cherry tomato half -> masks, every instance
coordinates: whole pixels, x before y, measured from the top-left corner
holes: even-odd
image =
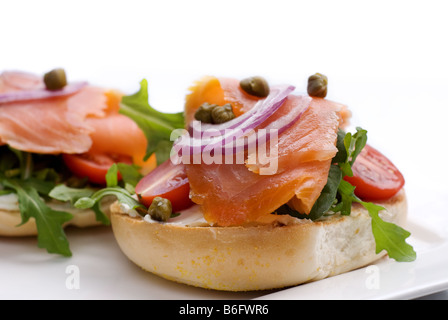
[[[115,155],[99,153],[85,153],[83,154],[63,154],[63,159],[66,165],[72,173],[81,178],[87,177],[91,183],[105,185],[106,181],[105,177],[108,170],[113,163],[123,162],[122,163],[132,164],[132,157],[121,155]],[[118,174],[119,181],[121,178],[120,174]]]
[[[404,177],[391,161],[377,150],[367,144],[356,159],[356,160],[352,167],[353,177],[345,177],[343,178],[357,188],[355,190],[355,195],[364,200],[372,201],[379,200],[385,200],[395,195],[403,186],[405,182]]]
[[[149,207],[155,197],[161,197],[170,200],[174,213],[189,207],[194,204],[189,197],[190,188],[184,165],[181,164],[175,165],[168,159],[139,181],[135,188],[136,193],[138,196],[141,203],[148,207]]]

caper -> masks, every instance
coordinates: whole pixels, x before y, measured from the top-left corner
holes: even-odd
[[[67,84],[66,74],[64,70],[65,69],[59,68],[50,71],[44,75],[44,81],[45,85],[48,90],[59,90],[66,86]]]
[[[240,81],[240,86],[246,93],[259,97],[266,97],[269,95],[270,89],[267,81],[263,78],[259,76],[256,76],[252,77],[246,78]]]
[[[223,106],[216,106],[216,107],[212,109],[211,113],[212,119],[214,124],[219,124],[224,123],[231,120],[235,118],[231,104],[226,104]]]
[[[217,106],[216,104],[203,103],[198,109],[195,113],[195,115],[194,116],[196,120],[206,123],[211,123],[213,122],[211,112],[213,108]]]
[[[317,74],[311,75],[308,79],[308,84],[307,89],[309,96],[324,98],[325,98],[327,94],[327,90],[328,78],[324,75],[319,73],[315,73]]]
[[[148,213],[151,217],[153,219],[159,221],[166,221],[171,217],[172,211],[172,205],[170,201],[168,199],[160,197],[155,197],[152,202],[149,208],[148,209]]]

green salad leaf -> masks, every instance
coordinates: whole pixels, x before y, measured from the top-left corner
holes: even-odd
[[[349,215],[351,210],[352,204],[354,202],[361,204],[368,212],[372,220],[372,232],[374,236],[376,244],[376,253],[386,250],[389,256],[397,261],[408,262],[416,260],[416,253],[411,245],[410,245],[404,241],[410,236],[410,233],[399,226],[381,219],[379,215],[380,211],[387,210],[383,207],[370,202],[366,202],[359,199],[354,193],[355,187],[345,180],[341,180],[339,188],[339,192],[341,196],[341,201],[339,202],[340,208],[336,207],[332,209],[337,213],[340,209],[341,214]]]
[[[356,201],[362,204],[368,211],[372,219],[372,229],[374,237],[376,241],[376,253],[386,250],[389,256],[397,261],[408,262],[414,261],[416,258],[416,253],[411,245],[410,245],[405,241],[411,234],[406,230],[392,223],[383,221],[379,216],[379,212],[386,209],[385,208],[374,204],[362,201],[358,199]]]
[[[171,148],[173,143],[170,138],[173,130],[181,128],[184,128],[184,112],[174,113],[165,113],[158,111],[151,107],[148,101],[148,84],[145,78],[140,83],[140,89],[137,93],[123,97],[119,112],[134,120],[144,133],[148,142],[145,160],[155,153],[158,165],[162,163],[169,158]]]
[[[69,247],[69,244],[63,229],[63,224],[72,219],[73,216],[69,213],[61,211],[57,211],[50,208],[42,199],[35,188],[28,184],[26,180],[14,179],[4,179],[3,182],[4,186],[9,187],[15,190],[18,196],[20,212],[21,212],[22,220],[21,225],[27,222],[31,217],[35,219],[38,232],[38,247],[44,248],[50,253],[56,253],[65,256],[71,256],[72,254]]]
[[[49,196],[54,199],[64,202],[70,202],[73,207],[77,200],[83,198],[92,196],[95,192],[97,190],[89,187],[79,188],[70,187],[64,184],[59,184],[50,191]],[[110,221],[106,214],[101,210],[99,203],[91,208],[94,212],[96,221],[100,222],[105,225],[110,225]]]
[[[109,169],[106,176],[107,187],[99,190],[91,194],[77,199],[73,206],[80,209],[98,208],[100,202],[104,197],[108,196],[112,196],[116,197],[119,202],[126,205],[131,209],[138,211],[146,211],[146,207],[139,202],[134,196],[135,194],[129,191],[128,189],[118,185],[118,164],[113,164]]]
[[[73,217],[70,213],[54,210],[46,204],[45,199],[56,184],[58,176],[52,169],[42,169],[36,170],[40,164],[33,154],[13,149],[3,145],[0,149],[0,186],[3,187],[2,194],[11,193],[17,194],[20,212],[22,221],[19,226],[28,222],[31,217],[36,220],[38,247],[46,249],[50,253],[60,254],[64,256],[72,256],[67,238],[63,229],[63,225]]]
[[[74,207],[78,200],[100,195],[98,189],[88,185],[80,179],[75,179],[66,169],[60,156],[35,154],[17,150],[6,146],[0,146],[0,196],[13,193],[17,195],[21,218],[21,222],[18,226],[25,224],[32,218],[36,220],[38,247],[45,249],[49,252],[68,257],[72,255],[67,237],[64,231],[64,225],[74,217],[71,213],[52,209],[49,205],[51,199],[69,203]],[[131,193],[135,186],[142,176],[139,172],[137,166],[119,163],[113,166],[114,172],[108,175],[108,181],[109,185],[113,184],[119,193],[125,193],[124,197],[119,194],[119,197],[127,200],[131,204],[135,204],[135,199],[129,200],[127,195]],[[95,201],[90,207],[95,213],[96,220],[106,225],[110,224],[108,217],[101,209],[99,201]],[[119,186],[117,175],[119,169],[122,178],[123,189]]]
[[[60,201],[67,202],[71,202],[69,203],[74,204],[78,199],[91,196],[95,191],[94,189],[90,188],[78,188],[68,187],[68,186],[64,184],[60,184],[56,186],[48,193],[50,197]]]
[[[121,163],[114,163],[109,169],[106,175],[107,188],[100,189],[88,187],[78,188],[69,187],[64,184],[59,184],[50,191],[49,196],[57,200],[71,203],[75,208],[82,209],[91,209],[95,212],[96,220],[106,225],[110,225],[110,221],[106,214],[101,209],[101,200],[107,196],[115,196],[120,202],[125,203],[132,208],[137,207],[141,207],[136,200],[132,198],[135,186],[142,177],[142,175],[138,170],[138,166]],[[123,179],[122,186],[119,185],[118,176],[119,171]]]

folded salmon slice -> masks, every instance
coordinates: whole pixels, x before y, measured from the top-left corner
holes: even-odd
[[[243,165],[239,164],[186,165],[186,171],[190,184],[192,199],[195,203],[200,204],[206,220],[220,226],[231,226],[260,221],[267,215],[271,214],[282,205],[288,202],[292,197],[296,196],[302,199],[309,199],[319,195],[326,182],[330,163],[326,161],[312,161],[300,165],[293,169],[275,175],[263,176],[251,172]]]
[[[279,168],[271,175],[259,175],[260,165],[251,153],[245,164],[185,164],[190,185],[192,201],[201,205],[206,220],[217,225],[224,226],[240,225],[252,222],[263,221],[282,205],[293,199],[294,208],[298,209],[301,213],[309,213],[312,207],[326,183],[332,159],[337,152],[336,145],[338,127],[343,121],[342,113],[346,110],[343,106],[324,99],[312,99],[307,96],[298,96],[290,95],[287,100],[278,111],[258,128],[268,127],[270,123],[287,113],[293,108],[303,108],[304,104],[308,104],[306,111],[298,121],[280,135],[277,143],[278,151],[277,159]],[[191,100],[187,100],[186,113],[191,112]]]

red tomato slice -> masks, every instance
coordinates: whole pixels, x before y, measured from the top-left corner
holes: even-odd
[[[355,195],[362,199],[367,201],[384,200],[388,199],[396,194],[403,186],[405,182],[404,177],[391,161],[377,150],[367,144],[357,158],[352,168],[354,176],[352,177],[345,176],[344,179],[356,187],[355,191]]]
[[[162,197],[168,199],[172,203],[173,213],[190,207],[194,204],[190,199],[189,195],[190,189],[189,183],[183,164],[176,165],[172,164],[171,160],[167,160],[156,168],[143,178],[139,182],[136,186],[135,190],[142,204],[149,207],[155,197]]]
[[[85,153],[83,154],[63,154],[63,159],[66,165],[72,173],[81,178],[87,177],[91,183],[105,185],[106,181],[105,177],[108,170],[113,163],[123,162],[122,163],[132,164],[132,157],[121,155],[115,155],[99,153]],[[119,181],[121,178],[120,174],[118,174]]]

